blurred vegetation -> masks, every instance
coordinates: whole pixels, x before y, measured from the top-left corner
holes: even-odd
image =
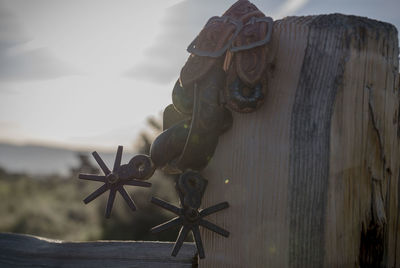
[[[174,215],[150,203],[151,196],[156,196],[173,203],[178,203],[175,191],[175,178],[165,175],[161,172],[157,171],[149,181],[154,185],[150,188],[145,188],[128,186],[124,187],[132,197],[138,208],[137,212],[132,212],[121,196],[117,194],[110,220],[104,218],[105,207],[108,196],[108,192],[86,205],[81,201],[100,186],[98,182],[85,181],[77,179],[77,173],[82,172],[90,173],[99,169],[89,165],[88,156],[77,154],[81,165],[71,169],[71,176],[61,177],[57,175],[41,177],[24,174],[9,173],[5,170],[0,168],[0,212],[2,216],[0,223],[0,232],[9,232],[31,234],[56,239],[81,241],[98,240],[152,240],[175,241],[179,229],[170,230],[156,234],[150,234],[150,228],[171,219]],[[147,121],[153,133],[143,132],[136,143],[138,152],[149,154],[150,142],[153,138],[154,134],[161,131],[161,125],[156,119],[152,118]]]

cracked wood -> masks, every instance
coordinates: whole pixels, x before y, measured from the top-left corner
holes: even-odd
[[[232,130],[221,136],[219,145],[212,160],[204,172],[210,183],[203,199],[204,207],[225,200],[231,204],[230,209],[213,216],[212,221],[231,232],[230,239],[222,239],[207,231],[202,231],[205,249],[208,253],[207,259],[200,261],[200,267],[372,267],[379,266],[400,267],[400,191],[399,112],[400,106],[397,31],[392,25],[361,17],[333,14],[328,15],[301,17],[290,17],[276,21],[267,60],[270,67],[269,86],[264,105],[259,111],[251,114],[234,114]]]

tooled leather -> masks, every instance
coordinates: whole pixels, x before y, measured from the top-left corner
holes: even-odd
[[[267,27],[266,23],[245,24],[253,17],[265,17],[265,15],[253,4],[246,0],[239,0],[222,15],[236,20],[240,20],[245,25],[233,42],[233,46],[241,46],[253,43],[264,38],[267,32]],[[266,66],[266,59],[265,47],[261,46],[247,50],[237,52],[232,55],[231,63],[228,67],[227,72],[234,72],[247,84],[251,86],[259,82],[264,73]],[[212,17],[207,24],[202,30],[198,36],[197,41],[195,45],[197,49],[213,52],[222,48],[230,38],[235,30],[235,26],[231,24],[220,21],[214,21]],[[217,58],[203,57],[191,54],[182,69],[180,75],[180,80],[183,87],[191,87],[196,80],[202,79],[216,62]]]
[[[233,53],[232,63],[227,72],[236,72],[242,81],[251,86],[253,86],[261,80],[266,68],[266,46],[262,46]],[[234,47],[238,47],[251,44],[260,40],[266,36],[268,28],[266,23],[255,23],[251,24],[245,24],[242,30],[235,39],[233,43]],[[265,17],[262,12],[253,12],[252,16],[246,16],[248,20],[243,22],[246,23],[252,17]]]
[[[253,4],[246,0],[242,0],[235,2],[223,15],[223,16],[227,16],[238,20],[240,19],[247,14],[251,13],[255,11],[259,11],[257,7]]]
[[[201,50],[213,52],[223,48],[230,38],[235,30],[235,26],[232,24],[225,23],[221,21],[216,21],[211,18],[207,24],[202,30],[198,36],[196,44],[196,48]],[[203,57],[191,54],[182,69],[180,75],[180,79],[182,86],[187,88],[191,87],[194,82],[204,77],[217,61],[217,58]]]
[[[227,52],[224,67],[226,74],[226,84],[224,89],[224,93],[227,106],[232,110],[244,113],[249,113],[260,107],[264,101],[267,89],[266,68],[267,67],[266,60],[267,46],[261,46],[250,49],[238,51],[234,53]],[[244,26],[233,42],[233,47],[239,47],[251,44],[263,39],[266,36],[268,29],[267,23],[248,23],[253,17],[261,18],[265,16],[256,6],[245,0],[246,1],[239,1],[223,15],[232,16],[242,21]],[[243,106],[237,101],[231,101],[231,97],[230,87],[237,77],[245,84],[243,91],[247,91],[251,92],[251,88],[257,86],[261,86],[261,91],[264,97],[254,101],[252,105],[248,107],[248,103]]]

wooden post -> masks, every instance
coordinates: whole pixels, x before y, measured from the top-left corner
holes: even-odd
[[[398,50],[397,31],[393,25],[364,18],[335,14],[331,15],[300,17],[289,17],[275,22],[273,35],[269,50],[271,71],[269,75],[269,89],[265,103],[261,109],[252,114],[234,114],[233,128],[221,137],[215,155],[203,174],[209,181],[203,201],[203,208],[227,200],[232,207],[209,217],[211,221],[231,232],[230,238],[224,238],[206,230],[201,230],[207,257],[200,261],[200,267],[362,267],[369,266],[400,267],[400,223],[399,219],[400,199],[400,150]]]

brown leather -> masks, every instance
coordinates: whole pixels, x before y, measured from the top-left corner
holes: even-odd
[[[254,85],[260,80],[263,75],[266,68],[266,46],[261,46],[246,50],[245,50],[234,53],[233,58],[233,64],[232,68],[228,69],[227,72],[232,72],[236,71],[237,75],[242,79],[242,81],[249,85]],[[256,23],[252,24],[246,24],[235,40],[234,39],[233,45],[237,47],[251,44],[258,41],[262,39],[266,36],[268,28],[266,23]],[[265,17],[262,12],[258,12],[252,15],[255,17]]]
[[[227,16],[237,20],[239,20],[247,14],[251,13],[255,11],[256,11],[260,12],[257,7],[253,4],[246,0],[240,0],[236,2],[223,14],[223,16]]]
[[[264,83],[264,79],[266,67],[266,46],[260,46],[248,50],[244,50],[233,53],[229,52],[220,57],[225,57],[225,61],[224,68],[227,73],[227,77],[234,77],[238,76],[243,82],[249,86],[253,86],[259,83]],[[228,9],[223,15],[224,16],[243,22],[243,27],[231,44],[235,47],[251,44],[262,39],[266,36],[268,29],[268,25],[264,22],[252,23],[246,24],[254,17],[259,18],[265,16],[255,5],[246,0],[239,0]],[[235,31],[235,26],[230,23],[219,21],[214,22],[212,17],[209,22],[200,33],[196,41],[196,48],[207,51],[216,51],[224,47]],[[180,78],[183,87],[191,87],[195,81],[201,79],[206,75],[213,65],[217,63],[218,59],[209,57],[203,57],[191,54],[181,71]]]
[[[224,15],[230,16],[230,17],[241,20],[244,25],[244,27],[235,39],[232,46],[241,46],[251,44],[264,38],[267,33],[267,27],[266,23],[261,23],[247,24],[252,17],[265,17],[265,15],[253,4],[245,0],[236,2]],[[232,55],[232,62],[226,71],[229,72],[236,72],[242,80],[244,82],[250,86],[254,85],[261,79],[266,67],[266,62],[265,45],[247,50],[237,52]]]
[[[225,46],[225,45],[231,37],[235,30],[235,26],[229,23],[225,23],[221,21],[217,21],[211,18],[207,24],[202,30],[198,36],[195,46],[198,49],[212,52],[217,51]],[[207,73],[217,61],[219,59],[208,57],[203,57],[191,54],[183,67],[181,71],[180,78],[181,83],[183,87],[191,87],[194,81],[198,80],[204,77]]]

